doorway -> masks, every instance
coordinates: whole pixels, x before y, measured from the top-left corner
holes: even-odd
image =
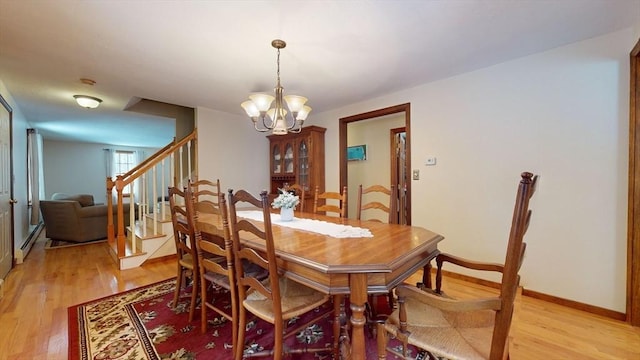
[[[402,215],[402,220],[404,224],[411,224],[411,181],[400,181],[406,179],[406,175],[411,167],[410,162],[410,104],[406,103],[351,116],[339,119],[340,182],[340,188],[348,185],[348,192],[353,195],[357,194],[357,189],[352,186],[349,187],[349,169],[347,156],[347,152],[349,133],[349,124],[353,125],[357,122],[371,122],[373,124],[386,118],[392,115],[403,117],[401,124],[385,130],[385,139],[391,139],[387,148],[383,150],[377,149],[379,152],[384,151],[394,159],[396,149],[394,147],[395,139],[393,134],[389,137],[391,129],[404,129],[404,135],[398,135],[402,141],[403,157],[397,163],[395,170],[392,164],[394,160],[388,162],[390,176],[388,177],[389,184],[394,183],[397,189],[402,189],[402,194],[398,193],[398,197],[402,196],[403,200],[402,207],[398,206],[398,210]],[[376,143],[371,144],[367,144],[367,152],[376,151]],[[354,204],[350,208],[355,207],[355,202],[349,200],[348,204]],[[403,131],[397,130],[398,134]],[[365,186],[373,184],[362,184]],[[397,174],[394,179],[393,174]]]
[[[395,184],[396,190],[396,202],[397,206],[396,213],[394,216],[395,223],[400,224],[408,224],[407,219],[409,215],[406,204],[407,198],[406,186],[410,183],[409,172],[406,167],[406,153],[407,149],[406,142],[406,130],[405,126],[400,128],[394,128],[390,130],[390,134],[391,154],[390,158],[391,172],[391,184]]]

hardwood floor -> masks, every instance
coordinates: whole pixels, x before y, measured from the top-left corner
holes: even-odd
[[[5,294],[0,303],[0,360],[11,359],[67,359],[67,307],[80,303],[176,276],[176,268],[173,260],[155,262],[138,269],[118,271],[109,254],[106,243],[79,246],[45,251],[42,236],[22,264],[16,266],[5,280]],[[640,359],[640,328],[635,328],[623,322],[617,321],[535,299],[524,297],[518,302],[518,310],[512,329],[511,358],[517,360],[544,359]],[[445,277],[443,289],[451,295],[457,297],[482,296],[492,293],[496,290]]]

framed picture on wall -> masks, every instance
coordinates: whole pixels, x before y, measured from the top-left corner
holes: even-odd
[[[350,161],[361,161],[366,160],[366,150],[367,146],[365,145],[358,145],[354,146],[348,146],[347,149],[347,160]]]

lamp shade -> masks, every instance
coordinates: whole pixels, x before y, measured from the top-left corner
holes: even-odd
[[[74,95],[74,97],[79,105],[83,107],[91,109],[96,108],[99,106],[102,101],[101,99],[95,97],[84,95]]]
[[[270,107],[272,102],[274,101],[275,97],[267,94],[263,94],[259,93],[258,94],[254,94],[250,96],[249,95],[250,100],[254,103],[257,109],[261,112],[269,110]]]

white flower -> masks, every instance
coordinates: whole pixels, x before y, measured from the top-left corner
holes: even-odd
[[[289,192],[279,188],[279,194],[277,198],[275,198],[271,206],[276,209],[281,208],[294,208],[299,202],[299,197]]]

